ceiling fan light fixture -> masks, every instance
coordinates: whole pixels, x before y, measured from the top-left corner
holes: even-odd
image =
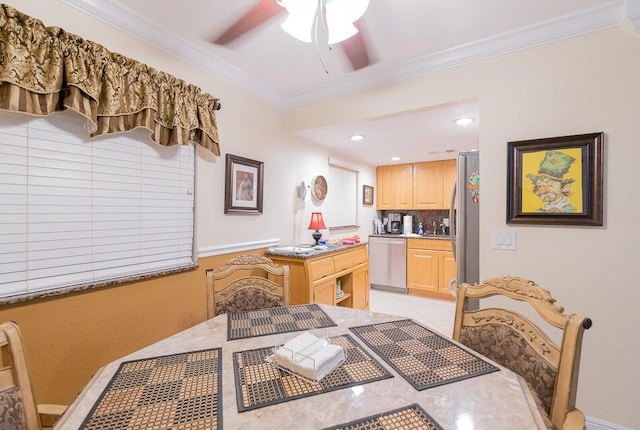
[[[370,0],[326,0],[327,13],[332,9],[336,12],[343,15],[347,19],[351,20],[351,24],[364,15],[369,5]]]
[[[328,38],[327,43],[330,45],[338,43],[343,41],[355,35],[358,31],[356,27],[347,18],[345,21],[344,17],[334,17],[334,19],[329,19],[329,15],[327,15],[327,24]]]
[[[287,10],[288,16],[285,21],[281,24],[281,28],[287,33],[298,40],[308,43],[312,42],[311,33],[316,17],[318,6],[318,0],[279,0],[278,4]]]
[[[294,38],[308,43],[312,42],[312,35],[315,25],[318,25],[318,8],[323,12],[326,23],[327,39],[327,44],[333,44],[341,42],[357,34],[359,30],[353,25],[365,12],[369,5],[369,0],[277,0],[278,4],[286,9],[288,13],[287,19],[281,24],[281,28]]]
[[[352,24],[356,21],[364,14],[369,4],[369,0],[327,0],[325,4],[327,28],[328,34],[328,44],[333,44],[341,42],[353,36],[358,33],[358,29]]]

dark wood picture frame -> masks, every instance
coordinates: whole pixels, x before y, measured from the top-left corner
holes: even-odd
[[[262,214],[263,208],[263,162],[250,159],[230,154],[226,154],[225,181],[225,198],[224,213]]]
[[[363,205],[373,205],[374,199],[374,188],[373,186],[363,185]]]
[[[579,225],[586,226],[603,226],[603,144],[604,132],[577,135],[508,142],[507,179],[507,224]]]

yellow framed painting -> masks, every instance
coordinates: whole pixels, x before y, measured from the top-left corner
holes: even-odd
[[[604,134],[601,132],[578,135],[508,142],[507,189],[507,223],[575,225],[603,226],[603,179],[602,175],[603,139]]]

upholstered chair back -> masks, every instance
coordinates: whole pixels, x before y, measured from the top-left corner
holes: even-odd
[[[27,363],[24,353],[22,339],[18,326],[12,322],[6,322],[0,325],[0,347],[2,351],[0,369],[0,429],[31,430],[39,430],[41,426],[32,390]]]
[[[584,429],[584,415],[575,406],[581,347],[584,330],[591,326],[591,320],[574,314],[566,315],[562,307],[556,305],[551,294],[531,281],[516,277],[491,278],[478,285],[463,284],[458,291],[453,338],[488,358],[520,375],[528,385],[543,417],[552,429]],[[540,320],[561,331],[562,342],[558,344],[537,324],[523,315],[526,311],[516,306],[515,302],[523,302],[529,305],[532,317],[537,314]],[[502,307],[483,307],[481,300],[479,309],[471,309],[479,300],[495,296],[504,297],[498,301]]]
[[[251,254],[241,256],[233,259],[223,266],[207,271],[208,311],[209,318],[226,313],[262,309],[289,305],[289,265],[279,266],[265,256]]]

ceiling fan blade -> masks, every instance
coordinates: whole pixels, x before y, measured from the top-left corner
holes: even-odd
[[[273,0],[261,0],[241,17],[219,37],[213,42],[216,44],[225,45],[262,24],[273,17],[283,12],[285,10]]]
[[[359,22],[353,23],[358,30],[358,33],[342,42],[340,44],[351,64],[354,70],[358,70],[367,66],[370,64],[369,56],[364,38],[363,27]]]

